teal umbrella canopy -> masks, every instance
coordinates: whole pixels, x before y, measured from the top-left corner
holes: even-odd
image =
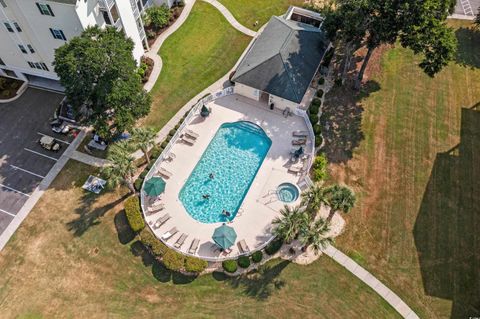
[[[212,238],[217,245],[224,249],[227,249],[233,245],[234,245],[237,235],[234,229],[224,224],[223,225],[215,229],[214,233],[212,237]]]
[[[150,196],[154,197],[159,195],[165,191],[166,183],[161,177],[153,177],[146,181],[144,187],[144,192],[149,196]]]

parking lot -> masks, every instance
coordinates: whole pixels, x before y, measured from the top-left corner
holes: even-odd
[[[51,132],[49,121],[64,95],[30,88],[18,99],[6,104],[0,104],[0,236],[7,227],[35,189],[57,161],[73,139],[72,137],[58,134]],[[38,142],[43,135],[51,136],[60,141],[61,148],[57,153],[43,149]]]
[[[456,14],[468,16],[472,16],[476,15],[480,6],[480,0],[457,0],[454,13]]]

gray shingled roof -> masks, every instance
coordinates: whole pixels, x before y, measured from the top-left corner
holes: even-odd
[[[323,31],[310,25],[277,17],[272,17],[263,31],[258,37],[248,52],[240,63],[232,80],[294,102],[300,103],[319,65],[328,46],[328,41]]]

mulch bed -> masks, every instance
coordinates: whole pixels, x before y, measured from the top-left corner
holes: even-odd
[[[173,24],[178,18],[183,10],[183,6],[177,6],[171,8],[172,14],[168,24],[164,27],[160,29],[157,29],[153,27],[147,26],[145,26],[145,31],[147,35],[147,41],[149,46],[152,46],[157,38],[161,34]],[[153,34],[155,35],[153,36],[149,36]]]
[[[9,99],[15,97],[19,88],[21,87],[24,82],[20,80],[11,78],[9,77],[0,76],[0,99]]]

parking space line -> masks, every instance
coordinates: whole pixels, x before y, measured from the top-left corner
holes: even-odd
[[[17,190],[8,186],[1,184],[0,183],[0,187],[2,187],[12,191],[18,193],[27,197],[29,197],[31,196],[27,194]]]
[[[0,212],[2,212],[11,216],[15,217],[16,215],[6,211],[2,209],[0,209]]]
[[[49,135],[44,134],[39,132],[36,133],[43,136],[45,136],[50,137],[55,139],[57,141],[64,143],[68,145],[70,145],[70,142],[64,141],[62,140]]]
[[[44,157],[55,161],[58,161],[58,159],[53,157],[48,156],[43,154],[27,148],[25,148],[23,149],[30,152]]]
[[[16,166],[10,164],[11,167],[17,170],[20,170],[30,174],[38,177],[43,179],[45,176],[40,175],[27,170]]]

